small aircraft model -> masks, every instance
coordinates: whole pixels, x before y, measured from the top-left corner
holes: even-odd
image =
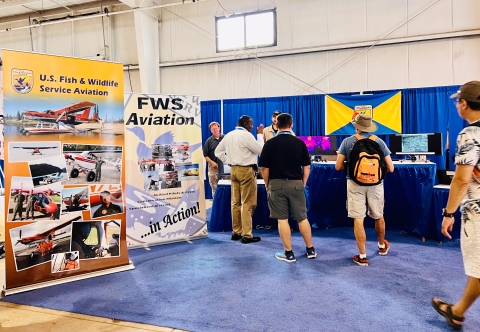
[[[33,194],[37,200],[34,206],[34,210],[40,212],[45,215],[50,215],[50,219],[53,219],[54,215],[58,210],[58,205],[51,199],[50,194],[54,192],[49,189],[45,190],[33,190]],[[20,194],[24,196],[24,205],[26,205],[27,198],[31,191],[30,189],[23,189],[18,188],[14,189],[11,189],[11,197],[13,197]]]
[[[42,243],[46,241],[46,240],[51,241],[55,235],[55,231],[56,231],[65,227],[72,223],[74,221],[81,219],[81,216],[78,216],[64,223],[63,223],[45,231],[32,236],[24,237],[22,237],[22,231],[20,228],[19,235],[20,240],[17,240],[16,244],[21,243],[25,245],[28,245]]]
[[[75,178],[81,173],[85,174],[88,182],[94,181],[96,175],[94,170],[95,170],[96,163],[99,157],[92,152],[88,151],[83,151],[82,153],[73,155],[71,154],[64,154],[66,160],[73,160],[73,167],[70,173],[70,177]],[[121,158],[117,158],[114,162],[110,161],[106,159],[102,159],[102,170],[114,170],[121,171],[122,161],[121,163]],[[110,150],[108,151],[94,151],[97,152],[121,152],[121,150]]]
[[[30,252],[30,257],[32,260],[35,259],[35,254],[39,254],[42,256],[44,256],[52,253],[55,245],[53,241],[55,237],[65,233],[66,232],[56,234],[55,232],[70,225],[74,221],[81,219],[81,215],[76,217],[61,224],[51,228],[45,231],[32,236],[22,237],[22,231],[20,228],[19,235],[19,240],[17,240],[16,244],[20,243],[29,246],[29,248],[34,248],[34,250]]]
[[[26,119],[48,122],[58,122],[60,121],[70,125],[75,125],[83,123],[94,122],[98,122],[99,118],[98,113],[98,107],[96,104],[86,101],[77,103],[58,110],[48,110],[43,112],[33,111],[26,111],[24,117]],[[92,118],[89,118],[90,114],[91,107],[94,107],[94,114]],[[83,114],[74,114],[81,112]]]
[[[31,156],[32,155],[36,155],[34,154],[43,155],[41,151],[41,150],[50,149],[55,149],[59,147],[52,146],[50,147],[13,147],[16,148],[21,149],[32,150]]]
[[[50,174],[33,177],[31,178],[33,179],[37,178],[41,178],[43,179],[39,181],[39,184],[51,184],[59,181],[64,178],[62,172],[58,172],[56,173],[52,173]]]
[[[40,120],[35,127],[25,127],[20,129],[21,133],[26,136],[33,134],[58,134],[67,133],[82,132],[75,129],[75,127],[66,124],[62,122],[47,124],[45,124]]]

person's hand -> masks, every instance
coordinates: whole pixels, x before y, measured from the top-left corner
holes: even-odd
[[[211,166],[216,169],[218,168],[218,164],[212,161]]]
[[[442,223],[442,234],[448,238],[448,239],[452,239],[451,235],[448,233],[452,231],[454,222],[454,218],[452,217],[444,217]]]
[[[260,124],[256,129],[256,134],[263,134],[264,125],[262,124]]]

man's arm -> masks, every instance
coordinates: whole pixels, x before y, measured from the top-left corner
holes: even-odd
[[[335,169],[338,171],[345,169],[345,166],[346,156],[342,154],[337,154],[337,158],[335,166]]]
[[[456,165],[456,170],[450,186],[450,190],[448,199],[447,204],[445,208],[447,213],[452,213],[456,211],[460,205],[467,192],[469,184],[471,180],[472,175],[474,166],[470,165]],[[442,234],[450,239],[452,238],[448,232],[453,230],[454,218],[452,217],[444,217],[442,224]]]
[[[215,156],[220,159],[223,163],[226,163],[227,161],[226,154],[225,156],[226,151],[225,142],[227,140],[223,139],[216,148],[214,152]]]
[[[248,138],[246,144],[248,148],[249,149],[254,153],[257,155],[260,155],[262,151],[264,143],[265,143],[263,139],[263,125],[261,125],[256,129],[257,134],[257,138],[256,140],[248,134]]]
[[[268,189],[269,177],[269,168],[263,167],[261,168],[262,178],[264,179],[265,185]]]
[[[393,173],[394,169],[394,165],[390,155],[389,155],[385,157],[385,160],[384,158],[387,167],[387,171],[391,173]]]
[[[218,164],[212,160],[207,156],[205,156],[205,158],[207,162],[208,163],[214,168],[218,168]]]
[[[307,182],[310,172],[310,165],[306,166],[303,166],[302,181],[304,185],[305,187],[307,183]]]

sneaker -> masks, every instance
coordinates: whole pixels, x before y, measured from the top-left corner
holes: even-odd
[[[360,258],[360,256],[359,255],[355,255],[353,258],[353,261],[357,264],[361,266],[368,266],[368,258]]]
[[[379,252],[379,255],[387,255],[390,248],[390,245],[388,241],[386,240],[384,240],[385,248],[381,249],[383,248],[378,248]]]
[[[243,237],[242,238],[241,243],[245,244],[254,243],[261,241],[261,238],[257,236],[252,236],[251,238]]]
[[[293,253],[293,252],[287,256],[285,252],[277,252],[275,255],[275,256],[277,259],[285,261],[289,263],[294,262],[296,262],[296,259]]]
[[[306,248],[306,254],[307,258],[312,259],[316,258],[317,254],[315,248],[313,247],[309,248]]]

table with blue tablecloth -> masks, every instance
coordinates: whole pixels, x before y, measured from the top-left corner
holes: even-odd
[[[387,229],[395,229],[417,234],[426,238],[436,238],[436,229],[435,222],[431,216],[436,167],[435,163],[408,163],[395,162],[395,172],[387,174],[385,181],[385,217]],[[353,220],[347,217],[346,202],[346,171],[335,171],[335,162],[321,162],[319,163],[312,163],[310,175],[306,188],[308,218],[311,224],[323,228],[345,226],[353,226]],[[214,231],[231,230],[231,192],[230,185],[218,185],[212,208],[212,214],[209,223],[209,230]],[[264,227],[276,227],[277,221],[269,218],[266,190],[264,184],[259,183],[258,188],[258,197],[257,208],[253,216],[253,228]],[[367,218],[365,222],[367,227],[373,225],[373,221]]]
[[[218,183],[212,206],[211,220],[209,220],[208,227],[210,231],[232,231],[231,202],[231,184],[229,180],[222,180]],[[252,224],[253,230],[260,228],[268,228],[277,227],[277,220],[269,218],[269,213],[266,189],[263,180],[258,180],[257,185],[257,207],[252,218]]]

